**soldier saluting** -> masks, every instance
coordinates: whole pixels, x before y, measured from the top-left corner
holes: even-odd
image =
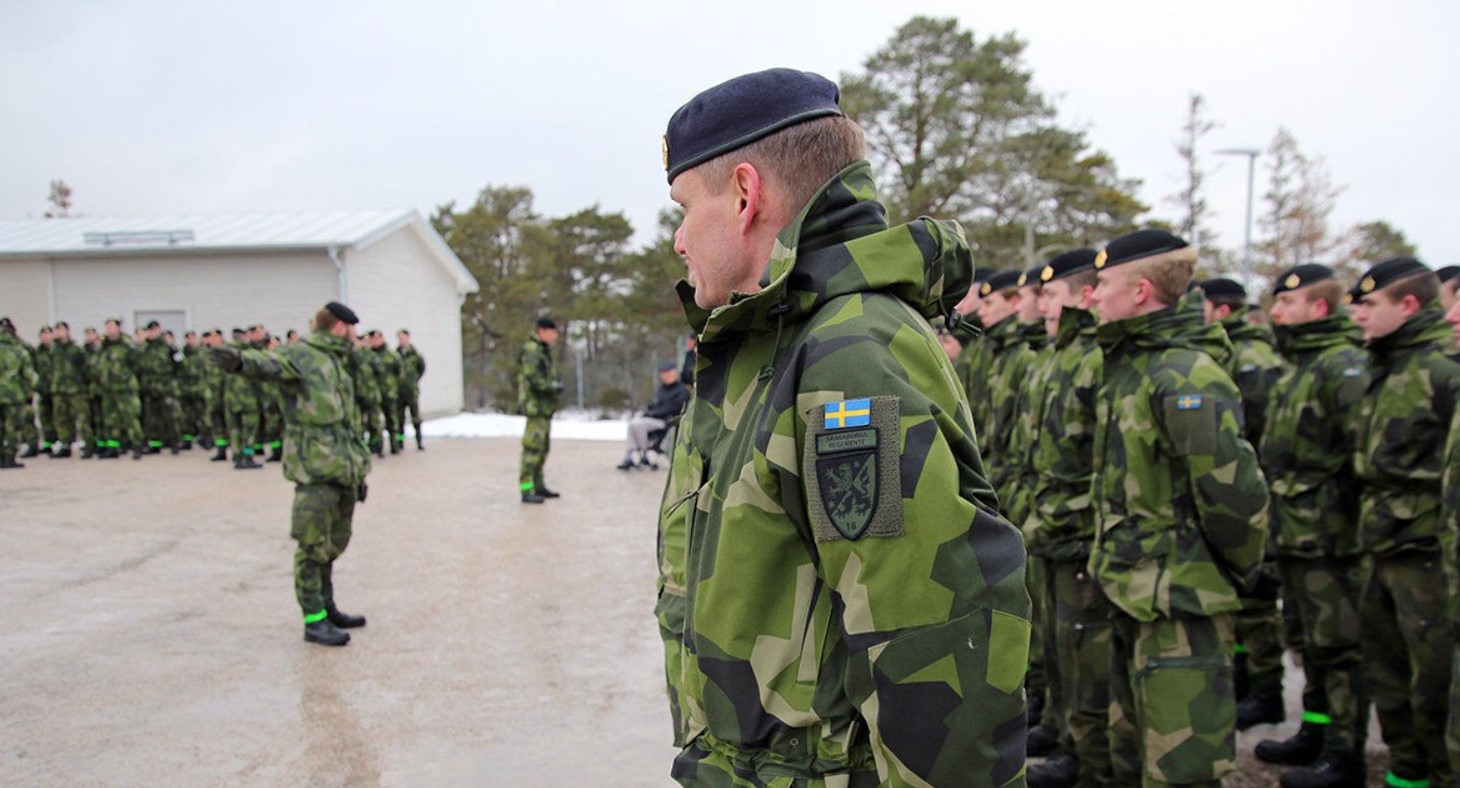
[[[282,395],[285,422],[283,476],[296,483],[291,532],[298,545],[294,560],[295,593],[304,617],[304,640],[336,647],[348,643],[350,635],[340,630],[365,626],[366,618],[341,612],[335,605],[331,568],[350,542],[355,503],[365,501],[370,458],[354,432],[359,419],[349,367],[352,327],[359,322],[354,312],[342,303],[330,302],[314,316],[311,335],[297,345],[285,345],[271,351],[218,346],[208,348],[211,357],[224,371],[255,379],[276,381]]]

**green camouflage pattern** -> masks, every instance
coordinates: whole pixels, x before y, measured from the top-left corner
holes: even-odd
[[[24,406],[30,404],[38,379],[31,353],[21,341],[7,333],[0,331],[0,455],[7,459],[13,459],[21,443],[31,439],[35,427],[27,425],[24,415]]]
[[[353,385],[348,369],[351,351],[348,341],[325,332],[315,332],[294,345],[284,345],[272,351],[244,350],[240,375],[251,378],[276,381],[283,398],[285,419],[283,469],[284,477],[301,485],[338,485],[352,490],[364,480],[371,467],[369,456],[357,440],[354,428],[358,422]]]
[[[351,350],[349,371],[355,383],[355,393],[358,411],[357,431],[366,445],[379,446],[383,443],[383,434],[380,413],[380,402],[378,378],[373,360],[374,356],[367,349],[356,347]]]
[[[763,290],[708,312],[695,307],[691,286],[680,283],[681,299],[699,340],[695,399],[680,426],[660,517],[660,627],[680,640],[667,646],[666,668],[682,750],[671,774],[686,785],[1022,785],[1025,741],[1023,680],[1030,631],[1023,544],[1016,529],[998,519],[962,388],[928,321],[956,304],[971,278],[971,255],[958,225],[924,219],[889,229],[865,161],[831,179],[776,240]],[[848,459],[878,491],[867,531],[837,519]],[[823,407],[867,397],[872,421],[859,432],[827,428]]]
[[[1093,475],[1093,451],[1096,428],[1096,399],[1103,372],[1103,353],[1096,339],[1095,317],[1088,311],[1066,307],[1061,314],[1059,327],[1051,346],[1053,354],[1047,364],[1040,409],[1036,409],[1031,457],[1033,506],[1022,524],[1029,551],[1055,560],[1074,560],[1088,557],[1089,545],[1095,536],[1096,520],[1091,491]]]
[[[1009,453],[1007,463],[1011,469],[1003,489],[998,491],[1004,513],[1009,522],[1022,526],[1028,521],[1035,502],[1035,489],[1038,479],[1033,456],[1040,443],[1040,432],[1045,424],[1044,414],[1048,405],[1048,390],[1056,371],[1052,368],[1056,350],[1039,322],[1040,333],[1046,338],[1029,343],[1034,352],[1025,369],[1023,384],[1017,384],[1011,437],[1007,446]]]
[[[1432,551],[1439,550],[1441,494],[1446,439],[1460,391],[1460,364],[1444,355],[1451,333],[1436,304],[1425,307],[1394,332],[1367,344],[1372,358],[1372,378],[1358,414],[1354,470],[1362,486],[1360,517],[1364,549],[1379,556],[1410,549]]]
[[[98,436],[112,448],[118,448],[122,445],[140,446],[142,442],[140,390],[136,373],[137,351],[125,334],[114,339],[103,338],[94,359],[93,371],[96,388],[100,396]]]
[[[161,336],[145,341],[139,349],[136,366],[141,397],[143,433],[151,446],[155,447],[176,445],[179,433],[176,421],[176,363],[174,359],[174,350]]]
[[[1359,606],[1367,569],[1363,557],[1313,559],[1284,555],[1279,558],[1282,580],[1284,613],[1293,617],[1300,629],[1298,650],[1301,655],[1305,682],[1303,710],[1327,717],[1323,751],[1335,756],[1361,756],[1367,736],[1369,707],[1361,650]]]
[[[1057,696],[1063,699],[1063,730],[1068,732],[1073,752],[1079,759],[1081,786],[1114,785],[1109,735],[1112,660],[1114,656],[1111,631],[1111,617],[1116,612],[1081,560],[1046,561],[1052,621],[1053,662],[1058,665],[1057,675],[1063,686]]]
[[[1265,431],[1271,389],[1284,372],[1287,366],[1275,346],[1274,339],[1266,328],[1247,322],[1245,310],[1240,310],[1219,322],[1233,347],[1229,371],[1242,396],[1245,435],[1252,446],[1257,447]]]
[[[297,544],[294,560],[294,578],[296,598],[304,615],[311,616],[333,605],[332,565],[347,547],[352,535],[352,519],[357,489],[333,484],[300,484],[296,487],[291,516],[291,536]]]
[[[977,432],[977,439],[982,444],[990,415],[988,388],[989,371],[992,363],[991,344],[986,341],[986,330],[980,325],[976,328],[971,320],[976,319],[976,315],[961,322],[956,331],[966,339],[966,344],[955,365],[955,372],[964,389],[970,406],[971,418]]]
[[[988,329],[984,342],[991,351],[986,386],[988,417],[986,429],[978,435],[982,456],[986,458],[990,479],[1001,505],[1000,511],[1009,517],[1009,499],[1023,463],[1024,447],[1017,446],[1014,441],[1019,414],[1020,393],[1027,387],[1030,372],[1037,357],[1036,346],[1042,344],[1046,335],[1041,324],[1023,324],[1011,315]]]
[[[1165,619],[1145,623],[1120,614],[1114,618],[1109,739],[1115,785],[1152,787],[1171,785],[1219,787],[1221,778],[1236,768],[1235,736],[1236,706],[1232,683],[1233,614],[1220,613],[1205,617]]]
[[[550,447],[551,418],[543,416],[531,416],[526,418],[519,464],[519,487],[522,492],[544,489],[543,475],[545,463]]]
[[[79,439],[84,443],[91,440],[89,406],[87,400],[87,351],[69,339],[63,341],[54,339],[51,346],[52,360],[51,393],[51,424],[55,427],[57,440],[67,445]]]
[[[519,413],[530,418],[550,417],[556,412],[561,389],[555,372],[551,347],[545,342],[533,336],[525,340],[519,351],[517,382],[517,405]]]
[[[406,421],[406,415],[409,414],[409,421],[414,427],[419,437],[421,422],[419,402],[419,382],[426,369],[426,361],[413,344],[409,348],[398,349],[401,371],[399,392],[402,432]]]
[[[1220,327],[1203,323],[1201,293],[1191,292],[1175,305],[1153,313],[1100,325],[1096,335],[1104,353],[1103,381],[1097,398],[1093,491],[1098,530],[1089,565],[1114,605],[1142,623],[1176,616],[1207,616],[1240,608],[1239,591],[1255,583],[1267,536],[1267,490],[1253,450],[1241,432],[1241,404],[1239,390],[1213,357],[1226,354],[1227,340]]]
[[[373,351],[376,357],[381,393],[381,406],[385,432],[390,437],[397,440],[402,438],[401,419],[401,409],[399,392],[401,385],[400,357],[383,344]]]
[[[208,359],[206,351],[200,346],[185,346],[182,351],[183,357],[178,369],[179,404],[182,417],[179,427],[182,439],[189,442],[211,434],[208,414],[210,405],[209,383],[211,379],[208,372],[210,368],[216,368]]]

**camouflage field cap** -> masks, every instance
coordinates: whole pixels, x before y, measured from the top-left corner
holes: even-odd
[[[1040,269],[1039,278],[1041,282],[1046,283],[1056,281],[1086,270],[1092,270],[1097,254],[1096,250],[1089,248],[1081,248],[1064,252],[1052,258]]]
[[[1292,267],[1284,271],[1276,278],[1273,290],[1274,295],[1298,289],[1319,282],[1334,279],[1335,275],[1332,269],[1325,265],[1314,263],[1307,263]]]
[[[1016,270],[1008,271],[994,271],[979,287],[979,294],[983,297],[1019,287],[1021,278],[1025,276],[1023,272]]]
[[[740,76],[703,91],[677,110],[670,119],[662,141],[664,166],[670,183],[682,172],[720,155],[747,145],[782,129],[816,118],[843,114],[839,106],[839,90],[835,83],[817,74],[784,68],[777,68]]]
[[[1143,229],[1118,237],[1111,241],[1096,255],[1093,265],[1098,271],[1185,248],[1190,245],[1183,239],[1167,231],[1158,229]]]
[[[1414,276],[1434,272],[1413,257],[1400,257],[1387,260],[1374,265],[1357,283],[1349,292],[1350,299],[1357,302],[1368,295],[1401,280]]]

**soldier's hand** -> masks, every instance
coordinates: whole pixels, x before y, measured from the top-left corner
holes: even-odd
[[[224,346],[215,346],[208,348],[210,360],[216,365],[227,372],[236,372],[242,368],[241,354],[237,349]]]
[[[368,485],[362,481],[357,488],[357,503],[364,503],[366,500],[368,492]]]

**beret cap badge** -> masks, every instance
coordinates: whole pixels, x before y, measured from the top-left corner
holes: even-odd
[[[1364,278],[1360,284],[1360,291],[1364,293],[1368,293],[1373,291],[1376,285],[1374,278],[1370,276]]]
[[[1042,269],[1040,277],[1041,281],[1046,282],[1050,281],[1054,275],[1055,272],[1053,266],[1047,265]]]
[[[990,295],[992,291],[992,287],[989,282],[985,281],[981,286],[980,291],[980,296],[986,296]]]
[[[1286,278],[1285,283],[1286,287],[1290,289],[1297,288],[1301,283],[1301,278],[1296,274],[1291,274]]]
[[[1096,269],[1102,269],[1105,265],[1107,258],[1107,252],[1103,249],[1101,249],[1096,256],[1093,265]]]

